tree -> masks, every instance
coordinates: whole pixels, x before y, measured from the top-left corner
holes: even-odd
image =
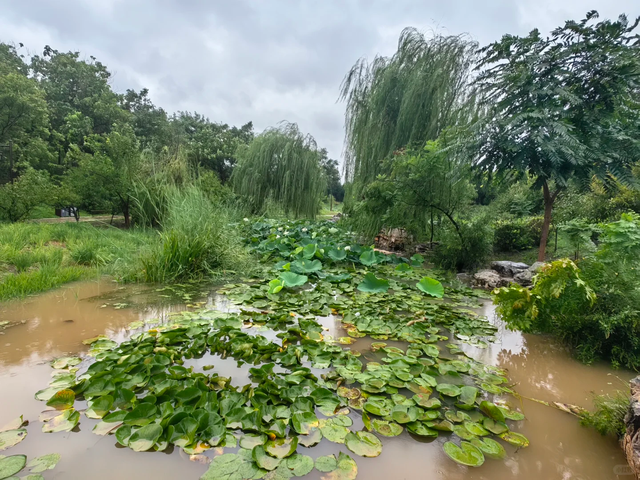
[[[181,112],[170,120],[175,134],[172,141],[175,152],[179,148],[186,148],[187,156],[192,165],[205,168],[214,171],[218,176],[222,183],[226,183],[230,178],[237,162],[236,153],[239,146],[249,144],[253,138],[253,124],[249,122],[241,127],[230,127],[226,124],[212,122],[207,118],[197,113]]]
[[[125,227],[130,227],[131,209],[134,201],[135,185],[140,178],[142,165],[141,156],[137,139],[130,125],[126,124],[114,127],[113,131],[107,135],[93,135],[86,139],[85,146],[92,153],[86,153],[75,145],[71,147],[69,154],[77,164],[77,167],[70,169],[66,176],[65,181],[71,191],[77,192],[81,199],[83,206],[90,205],[96,208],[108,206],[113,213],[122,213],[125,218]]]
[[[313,218],[319,211],[321,197],[325,190],[325,181],[315,140],[309,135],[303,135],[296,124],[284,123],[280,127],[268,129],[253,140],[249,146],[240,149],[238,164],[233,173],[232,180],[234,189],[247,203],[254,213],[263,211],[268,200],[274,201],[287,212],[299,217],[304,216]]]
[[[487,170],[505,174],[511,172],[524,172],[534,179],[534,187],[542,189],[544,198],[544,218],[538,260],[544,261],[554,202],[572,178],[583,177],[615,178],[618,182],[629,178],[629,167],[639,159],[640,122],[637,92],[640,84],[639,37],[633,33],[639,21],[630,24],[624,15],[614,22],[608,20],[592,24],[598,13],[591,11],[582,22],[567,21],[564,26],[553,31],[549,38],[542,38],[536,29],[526,37],[507,36],[483,49],[478,84],[489,111],[479,137],[479,165]]]
[[[161,108],[156,107],[149,98],[148,93],[148,89],[144,88],[139,93],[130,89],[127,90],[125,95],[120,99],[122,107],[126,110],[131,113],[133,117],[132,122],[135,134],[143,147],[151,146],[152,143],[166,137],[166,131],[169,127],[169,121],[166,112]]]
[[[476,44],[461,36],[442,36],[438,35],[428,38],[413,29],[405,29],[400,36],[397,52],[390,58],[377,56],[371,64],[363,60],[356,63],[345,77],[341,89],[341,98],[346,101],[346,146],[345,165],[346,181],[353,182],[353,189],[356,194],[383,172],[383,161],[391,156],[394,152],[407,146],[422,147],[427,141],[436,139],[444,129],[459,122],[466,122],[473,111],[473,96],[469,87],[470,72],[474,64]]]
[[[329,159],[327,150],[325,148],[321,148],[319,152],[320,156],[320,163],[326,179],[327,184],[326,195],[332,197],[335,201],[342,202],[345,194],[344,187],[341,182],[340,173],[338,167],[338,161],[333,159]]]
[[[42,171],[38,171],[29,166],[27,166],[24,172],[12,183],[8,183],[0,186],[0,218],[13,222],[19,221],[28,217],[35,207],[48,203],[51,199],[50,194],[52,186],[47,173]]]

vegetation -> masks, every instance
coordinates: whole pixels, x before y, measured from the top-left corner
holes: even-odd
[[[141,327],[131,338],[121,343],[99,337],[89,340],[88,369],[78,377],[75,367],[82,359],[68,356],[51,363],[56,372],[49,386],[36,393],[36,398],[54,408],[44,421],[44,432],[70,431],[83,421],[75,401],[88,401],[84,417],[100,420],[92,430],[99,435],[113,434],[118,443],[135,451],[163,451],[174,445],[193,455],[215,447],[240,447],[238,452],[215,456],[203,478],[220,478],[232,471],[240,478],[287,478],[306,475],[315,468],[336,478],[355,479],[359,465],[351,456],[337,450],[342,445],[357,457],[378,457],[384,448],[382,438],[398,436],[405,430],[424,441],[445,435],[444,452],[457,463],[479,468],[487,459],[501,459],[510,451],[528,446],[528,439],[511,428],[525,416],[504,403],[494,404],[492,396],[512,393],[505,372],[466,357],[459,344],[482,346],[497,330],[487,321],[469,313],[471,290],[458,291],[443,286],[424,266],[424,259],[416,255],[411,260],[382,254],[354,242],[353,235],[329,222],[257,220],[242,223],[246,245],[262,262],[252,284],[228,284],[220,291],[241,308],[238,313],[198,310],[173,316],[170,324]],[[238,367],[250,365],[246,386],[235,386],[216,369],[218,356],[235,360]],[[315,317],[333,313],[339,315],[349,336],[334,339],[328,336]],[[335,452],[313,459],[301,449],[315,447],[324,438]],[[343,347],[368,337],[375,339],[366,356]],[[439,344],[453,329],[459,338],[446,349]],[[200,359],[202,369],[185,366],[190,359]],[[354,418],[362,418],[364,429],[354,429]],[[315,284],[313,289],[305,288],[307,281]],[[310,368],[324,371],[319,377]],[[462,440],[459,447],[450,440]]]
[[[618,437],[622,437],[626,430],[625,417],[629,410],[630,399],[628,394],[618,391],[612,395],[598,395],[594,397],[594,401],[595,411],[584,413],[581,421],[583,425],[594,428],[603,435],[612,435]]]
[[[254,139],[250,145],[239,152],[240,159],[232,177],[234,189],[247,203],[252,213],[262,214],[269,201],[275,202],[285,213],[298,217],[302,216],[313,218],[319,212],[321,198],[325,190],[326,182],[320,162],[321,158],[313,137],[303,135],[295,124],[283,124],[279,128],[269,129]]]

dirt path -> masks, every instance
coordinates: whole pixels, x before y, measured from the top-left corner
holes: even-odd
[[[99,216],[81,216],[79,220],[81,222],[87,222],[99,224],[111,224],[112,219],[112,215],[101,215]],[[74,217],[55,217],[51,218],[36,219],[30,221],[36,223],[63,223],[74,222],[76,221]],[[113,226],[124,222],[124,217],[121,215],[117,215],[113,217]]]

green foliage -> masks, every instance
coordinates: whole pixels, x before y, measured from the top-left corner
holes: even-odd
[[[586,426],[594,428],[602,435],[613,435],[618,437],[622,437],[626,431],[625,416],[629,410],[630,400],[628,393],[617,391],[612,395],[595,395],[593,401],[595,408],[594,412],[587,412],[582,415],[581,423]]]
[[[459,121],[466,122],[473,110],[473,103],[468,86],[470,74],[475,58],[476,44],[462,36],[442,36],[438,35],[428,38],[414,29],[407,28],[401,34],[396,53],[390,58],[378,56],[370,64],[365,60],[358,61],[347,74],[343,80],[341,97],[347,102],[346,125],[346,153],[345,162],[346,180],[355,182],[355,196],[379,175],[388,172],[382,165],[382,161],[390,157],[396,150],[415,145],[424,145],[427,141],[437,139],[443,130],[454,125]]]
[[[637,129],[639,120],[637,91],[640,66],[634,42],[637,21],[630,24],[624,15],[614,22],[608,20],[596,23],[597,12],[592,11],[580,22],[570,21],[553,31],[550,37],[542,37],[537,29],[525,37],[506,36],[482,50],[481,73],[477,82],[488,110],[487,121],[478,140],[478,159],[484,168],[504,174],[519,172],[533,178],[535,188],[543,188],[546,213],[538,260],[544,260],[548,228],[555,199],[572,178],[613,177],[628,183],[630,168],[640,157]]]
[[[556,261],[543,268],[536,277],[531,290],[515,286],[498,290],[495,299],[499,312],[510,327],[530,332],[550,333],[557,336],[574,349],[576,356],[587,363],[599,358],[607,359],[617,366],[636,368],[640,365],[640,318],[637,306],[640,301],[640,293],[637,286],[640,281],[640,273],[637,267],[637,259],[640,252],[640,222],[637,216],[629,214],[617,222],[601,226],[600,246],[596,252],[586,257],[577,265],[569,260]]]
[[[498,252],[505,252],[525,250],[536,245],[539,241],[542,227],[542,217],[526,217],[524,218],[506,218],[498,220],[493,224],[494,238],[494,250]]]
[[[576,218],[560,225],[558,229],[567,236],[575,252],[575,260],[579,258],[581,249],[583,249],[586,245],[590,245],[592,236],[597,232],[597,227],[580,218]]]
[[[215,205],[196,187],[187,187],[182,190],[174,189],[169,192],[167,203],[167,213],[163,223],[159,243],[143,256],[141,260],[143,268],[141,274],[143,280],[151,282],[162,282],[201,279],[214,273],[219,270],[233,270],[243,265],[245,259],[243,250],[236,232],[224,207]]]
[[[12,183],[7,183],[0,186],[0,220],[15,222],[28,218],[32,211],[37,207],[43,204],[51,203],[52,199],[51,185],[48,174],[42,171],[38,171],[28,166],[25,171]]]
[[[437,245],[433,253],[432,259],[435,264],[444,270],[459,271],[471,271],[482,265],[493,251],[493,232],[488,221],[481,216],[469,221],[460,223],[458,232],[452,227],[445,228],[439,233]]]
[[[269,129],[254,139],[250,145],[239,152],[239,163],[235,170],[232,178],[235,192],[243,198],[253,213],[263,213],[269,199],[274,200],[286,213],[299,217],[303,216],[313,218],[319,212],[321,196],[324,192],[326,183],[320,163],[320,155],[314,139],[310,136],[303,135],[295,124],[284,124],[276,129]]]

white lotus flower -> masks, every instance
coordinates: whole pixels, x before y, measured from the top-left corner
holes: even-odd
[[[302,232],[307,232],[307,228],[306,227],[302,229]]]
[[[344,248],[345,251],[350,251],[351,249],[351,247],[349,246],[347,246],[345,247]]]
[[[249,222],[249,219],[245,217],[243,220],[245,222]]]

